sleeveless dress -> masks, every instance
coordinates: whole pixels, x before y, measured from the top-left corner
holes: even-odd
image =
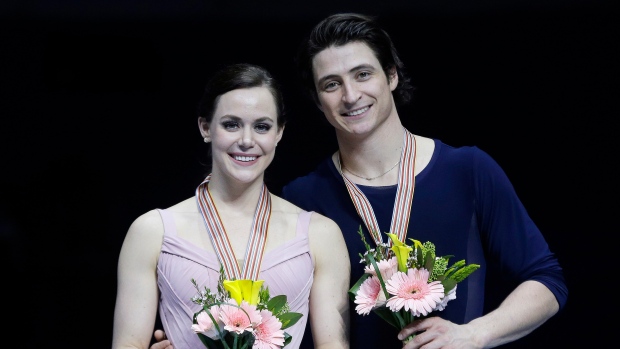
[[[159,313],[165,333],[176,349],[190,349],[206,348],[191,328],[194,313],[202,308],[190,300],[197,292],[190,279],[194,278],[202,291],[205,286],[216,293],[220,267],[217,255],[201,248],[178,236],[172,214],[166,210],[158,209],[164,225],[164,234],[162,247],[157,266],[157,281],[160,292]],[[308,228],[312,212],[304,211],[299,214],[297,223],[296,236],[276,249],[265,253],[258,278],[265,281],[264,285],[268,287],[271,297],[282,294],[286,295],[291,311],[302,313],[302,318],[293,326],[284,330],[293,337],[286,349],[299,349],[308,318],[310,292],[313,281],[314,263],[310,254],[308,236]]]

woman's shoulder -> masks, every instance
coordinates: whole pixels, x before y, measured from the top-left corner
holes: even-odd
[[[272,211],[291,216],[296,220],[298,216],[302,213],[307,211],[298,206],[282,198],[272,194]],[[331,219],[317,212],[313,211],[310,220],[310,233],[314,230],[318,230],[318,231],[326,229],[332,231],[335,229],[339,230],[338,225]]]
[[[167,210],[174,213],[195,212],[197,211],[196,196],[191,196],[193,197],[188,198],[169,207],[165,208]]]
[[[155,233],[159,232],[163,235],[163,224],[162,217],[159,211],[161,209],[151,209],[136,218],[131,225],[130,232],[133,232],[137,234],[147,234],[152,236]],[[194,198],[189,198],[169,207],[163,209],[171,214],[174,218],[174,220],[182,220],[184,213],[195,212],[197,211],[194,200]]]
[[[161,220],[160,215],[156,209],[152,209],[142,214],[135,219],[132,223],[129,230],[131,232],[141,233],[145,231],[152,231],[150,230],[161,228],[162,224]]]
[[[304,210],[287,200],[279,196],[272,193],[271,195],[272,201],[272,211],[276,211],[285,214],[292,214],[297,215]]]

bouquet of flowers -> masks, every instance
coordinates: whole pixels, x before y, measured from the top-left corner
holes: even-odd
[[[201,291],[194,279],[191,280],[198,292],[191,301],[202,306],[202,310],[194,314],[192,329],[200,338],[203,344],[209,349],[275,349],[282,348],[289,344],[292,337],[283,330],[293,325],[304,315],[289,311],[289,306],[285,295],[270,297],[269,289],[263,286],[263,280],[225,280],[221,270],[217,293],[213,293],[206,287]]]
[[[358,314],[366,315],[373,311],[390,324],[400,330],[415,319],[424,318],[434,311],[440,311],[444,309],[449,301],[456,298],[457,283],[463,280],[480,267],[476,264],[468,264],[463,260],[458,261],[449,266],[449,259],[454,256],[437,256],[434,244],[428,241],[423,244],[419,241],[410,238],[414,245],[410,246],[398,240],[398,235],[387,233],[393,243],[391,247],[387,244],[379,244],[376,249],[372,249],[366,241],[360,225],[359,233],[367,250],[361,257],[366,266],[365,273],[354,285],[349,291],[349,296],[357,305],[355,309]],[[404,342],[411,340],[415,335],[408,337]]]

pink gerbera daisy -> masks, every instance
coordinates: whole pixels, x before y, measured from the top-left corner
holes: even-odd
[[[435,309],[438,303],[440,303],[444,295],[444,288],[440,281],[434,281],[428,284],[429,271],[423,268],[418,269],[414,268],[408,270],[407,274],[402,272],[398,272],[387,282],[386,287],[387,291],[394,296],[387,301],[387,306],[394,312],[398,311],[404,307],[406,311],[410,311],[415,316],[426,315]]]
[[[242,301],[240,307],[224,304],[220,306],[221,315],[220,316],[226,330],[230,332],[235,332],[240,334],[246,331],[253,332],[253,326],[261,322],[261,318],[260,313],[256,310],[256,306],[250,305],[246,301]]]
[[[398,262],[396,257],[393,257],[388,260],[383,260],[377,261],[377,265],[384,281],[384,282],[390,279],[393,275],[398,269]],[[376,273],[372,264],[365,267],[365,273],[371,274],[376,276]]]
[[[357,293],[354,301],[357,305],[355,310],[361,315],[365,315],[369,314],[371,310],[380,305],[384,304],[386,299],[384,293],[381,288],[379,280],[375,275],[366,279],[360,286]]]
[[[254,332],[255,340],[252,348],[257,349],[280,349],[284,344],[284,332],[281,328],[282,324],[269,310],[262,310],[260,313],[262,320],[260,324],[254,328]]]
[[[197,315],[196,319],[197,323],[192,325],[192,330],[196,333],[201,333],[213,339],[219,339],[219,334],[212,319],[206,311],[202,311]],[[219,318],[219,306],[213,306],[209,308],[209,309],[218,326],[221,330],[222,323]]]

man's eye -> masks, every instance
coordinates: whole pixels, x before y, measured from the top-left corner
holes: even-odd
[[[338,84],[337,82],[330,82],[325,85],[324,89],[329,91],[333,90],[337,88]]]
[[[364,79],[368,78],[371,74],[368,72],[360,72],[358,75],[359,78]]]

